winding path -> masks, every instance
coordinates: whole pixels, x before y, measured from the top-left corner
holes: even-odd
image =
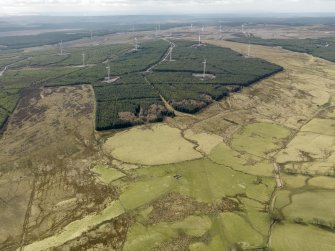
[[[2,71],[0,71],[0,76],[1,78],[9,66],[8,64],[7,67],[6,65]]]
[[[173,41],[168,41],[170,40],[163,38],[165,39],[161,39],[163,40],[171,44],[170,45],[170,46],[165,53],[162,59],[157,63],[151,66],[146,70],[145,69],[145,73],[147,73],[147,74],[151,72],[155,67],[165,61],[169,56],[171,52],[172,54],[173,49],[176,47],[175,43],[171,42]]]

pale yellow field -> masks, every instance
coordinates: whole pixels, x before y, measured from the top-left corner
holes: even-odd
[[[306,132],[300,132],[289,144],[288,146],[277,155],[276,159],[278,163],[295,162],[302,162],[310,159],[309,158],[322,160],[327,158],[329,152],[335,152],[335,137],[326,135],[312,133]]]
[[[158,125],[137,127],[117,134],[107,140],[103,147],[105,152],[117,159],[126,162],[148,165],[167,164],[200,158],[203,156],[193,148],[196,146],[183,138],[179,129],[173,128],[159,123]]]
[[[241,132],[237,133],[233,136],[231,144],[233,149],[241,152],[245,152],[261,157],[265,156],[275,150],[280,149],[284,140],[290,135],[290,131],[287,129],[278,125],[271,123],[266,123],[258,123],[248,124]]]
[[[324,119],[316,118],[312,120],[307,124],[301,128],[301,131],[306,132],[311,132],[326,135],[335,136],[335,120],[333,119]]]
[[[187,130],[184,134],[185,138],[197,142],[198,145],[196,149],[206,154],[209,154],[213,149],[214,148],[223,141],[222,137],[218,136],[214,134],[204,133],[195,133],[195,132],[191,130]]]
[[[308,181],[308,185],[317,187],[327,189],[335,189],[335,179],[334,177],[330,177],[320,176],[319,177],[315,177],[311,179]]]
[[[97,174],[97,179],[98,181],[108,185],[109,184],[113,181],[125,176],[125,174],[111,167],[104,165],[96,165],[92,170],[93,172]]]
[[[227,145],[223,143],[221,143],[212,150],[208,157],[216,162],[232,168],[235,170],[241,171],[249,174],[263,176],[273,176],[273,166],[271,162],[263,159],[256,156],[245,153],[241,153],[233,150]]]
[[[334,206],[335,208],[334,191],[328,191],[316,190],[314,191],[308,191],[300,193],[293,194],[291,197],[292,203],[281,210],[286,220],[294,220],[300,218],[306,223],[315,224],[319,224],[323,226],[331,226],[335,225],[335,215]]]
[[[331,251],[335,249],[335,234],[332,232],[323,230],[319,228],[311,226],[305,226],[297,224],[288,224],[277,224],[274,228],[273,233],[273,237],[271,241],[272,246],[273,250],[278,251],[286,251],[290,250],[299,251],[314,251],[318,250],[327,251]]]
[[[260,247],[262,247],[263,243],[263,236],[252,228],[252,227],[244,218],[237,214],[231,213],[223,213],[219,216],[221,217],[223,231],[226,233],[226,237],[231,244],[240,243],[243,249],[250,249]]]
[[[285,186],[289,188],[297,188],[302,187],[306,185],[306,181],[308,177],[301,175],[288,175],[284,173],[280,175],[283,181]]]

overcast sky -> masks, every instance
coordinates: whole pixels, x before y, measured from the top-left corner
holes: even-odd
[[[277,12],[293,13],[320,12],[335,12],[335,0],[0,0],[0,15],[24,15],[31,14],[54,15],[71,15],[116,14],[194,14],[201,13],[205,14],[216,13],[226,13]]]

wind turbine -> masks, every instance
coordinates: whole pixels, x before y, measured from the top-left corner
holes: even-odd
[[[59,44],[60,50],[60,55],[63,55],[63,44],[62,40]]]
[[[93,37],[93,31],[91,29],[90,34],[90,38],[92,41]]]
[[[205,78],[206,74],[206,68],[207,60],[205,57],[203,63],[204,64],[203,73],[203,78]]]
[[[172,59],[172,52],[173,48],[171,46],[170,48],[170,54],[169,52],[170,56],[169,60],[171,63]]]
[[[108,66],[106,68],[108,72],[107,81],[111,80],[110,79],[110,66],[108,63]]]
[[[199,47],[201,44],[201,35],[199,31],[199,35],[198,39]]]
[[[220,33],[222,33],[222,25],[220,23]]]
[[[247,56],[249,59],[251,50],[251,45],[249,41],[248,48]]]
[[[242,33],[244,33],[244,24],[242,24],[241,27]]]
[[[135,40],[135,51],[138,51],[138,41],[136,36],[134,40]]]
[[[85,66],[85,53],[83,51],[82,56],[82,65]]]
[[[204,32],[204,28],[205,29],[203,25],[202,27],[202,32]]]

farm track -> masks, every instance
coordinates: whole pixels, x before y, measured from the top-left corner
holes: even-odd
[[[26,58],[22,59],[21,59],[8,65],[7,64],[1,72],[0,70],[0,77],[2,77],[9,67],[16,64],[17,63],[27,60],[31,59],[31,57]]]
[[[162,59],[158,62],[155,64],[151,66],[146,70],[145,69],[145,73],[149,73],[158,65],[165,61],[176,46],[175,44],[167,39],[161,39],[163,40],[169,43],[170,43],[170,47],[167,50],[163,55]]]
[[[0,77],[2,77],[4,73],[7,69],[9,66],[10,65],[5,66],[4,68],[0,73]]]

